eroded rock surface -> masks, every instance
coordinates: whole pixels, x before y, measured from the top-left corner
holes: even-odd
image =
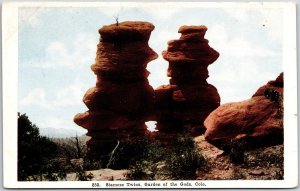
[[[158,55],[149,47],[148,42],[151,33],[154,27],[151,23],[145,22],[128,22],[130,21],[101,27],[99,31],[101,37],[97,49],[96,62],[90,67],[97,76],[96,86],[89,89],[84,96],[83,101],[89,109],[87,112],[78,114],[74,117],[74,122],[88,130],[87,135],[92,137],[87,144],[89,148],[90,157],[96,158],[103,156],[107,156],[117,144],[118,140],[123,139],[128,139],[133,140],[136,138],[143,138],[149,134],[145,122],[147,118],[152,115],[154,108],[154,90],[149,84],[147,78],[149,73],[146,69],[148,62],[157,58]]]
[[[224,104],[219,107],[208,116],[204,122],[204,124],[207,129],[205,133],[205,139],[219,148],[225,150],[229,150],[234,143],[243,143],[243,149],[250,149],[258,147],[275,145],[283,143],[283,73],[281,73],[277,79],[269,82],[265,85],[258,89],[256,93],[251,97],[253,98],[243,101]]]
[[[168,77],[170,77],[170,85],[162,85],[155,90],[155,104],[158,124],[157,125],[158,133],[168,142],[168,136],[172,139],[178,134],[185,132],[190,133],[195,136],[201,134],[205,129],[203,125],[203,121],[209,114],[212,111],[220,105],[220,97],[216,88],[212,85],[207,83],[206,79],[209,77],[207,67],[219,57],[219,53],[208,45],[208,40],[204,39],[204,36],[207,30],[206,26],[182,26],[179,30],[181,37],[177,40],[173,40],[169,41],[167,50],[162,52],[163,58],[169,62],[169,66],[167,72]]]

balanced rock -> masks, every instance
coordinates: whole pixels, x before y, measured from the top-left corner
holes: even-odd
[[[209,76],[207,67],[219,57],[219,53],[208,45],[208,40],[204,39],[204,36],[207,30],[206,26],[183,26],[178,29],[182,36],[177,40],[173,40],[169,41],[167,50],[162,52],[163,58],[169,62],[169,66],[167,72],[167,76],[170,77],[170,85],[165,85],[158,87],[155,91],[155,102],[158,133],[162,135],[161,137],[169,137],[173,139],[175,134],[180,134],[184,132],[192,134],[194,136],[204,132],[203,120],[209,115],[209,113],[220,105],[220,98],[216,88],[212,85],[208,84],[206,80]],[[166,136],[170,134],[171,132],[172,136]]]
[[[229,151],[234,143],[243,143],[243,149],[250,149],[265,146],[269,146],[283,143],[283,77],[283,73],[274,81],[270,81],[265,85],[258,89],[258,91],[254,94],[252,98],[244,101],[224,104],[219,107],[208,116],[204,122],[204,124],[207,129],[205,133],[205,139],[212,144],[223,150]]]
[[[151,23],[145,22],[131,22],[127,21],[102,27],[99,31],[101,37],[97,49],[96,62],[90,67],[97,76],[96,86],[89,89],[84,96],[83,101],[89,109],[87,112],[78,114],[74,117],[74,122],[88,130],[87,135],[92,137],[87,144],[89,148],[89,153],[90,157],[97,158],[108,155],[117,144],[118,140],[125,139],[133,140],[137,139],[141,139],[149,135],[145,121],[152,115],[154,108],[154,91],[147,79],[149,73],[146,69],[148,62],[157,58],[158,55],[149,47],[148,42],[151,33],[154,27]]]

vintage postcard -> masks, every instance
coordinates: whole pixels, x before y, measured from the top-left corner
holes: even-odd
[[[296,4],[288,2],[244,3],[162,2],[82,2],[4,3],[2,12],[3,86],[3,163],[5,188],[107,188],[111,189],[172,188],[290,188],[298,186],[297,102],[296,17]]]

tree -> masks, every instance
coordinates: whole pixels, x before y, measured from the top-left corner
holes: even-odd
[[[43,173],[43,168],[49,160],[53,158],[56,154],[57,149],[57,145],[46,137],[40,136],[39,131],[37,126],[31,122],[26,114],[22,114],[18,113],[18,180],[22,181],[23,180],[28,180],[28,176],[31,176]]]

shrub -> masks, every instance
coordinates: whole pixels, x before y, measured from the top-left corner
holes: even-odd
[[[283,96],[278,92],[277,91],[270,88],[267,88],[264,92],[264,96],[269,99],[273,102],[275,102],[278,106],[277,113],[277,117],[282,118],[283,118],[283,109],[284,111],[283,102]],[[282,123],[282,120],[281,121]]]
[[[127,174],[127,179],[134,180],[154,180],[156,176],[163,175],[162,169],[159,169],[160,165],[165,166],[160,162],[165,161],[165,160],[167,156],[166,153],[166,149],[161,146],[159,142],[155,142],[149,144],[144,147],[143,151],[142,158],[138,158],[138,160],[134,161],[133,160],[130,166],[129,164],[129,171]]]
[[[201,155],[200,151],[195,145],[193,138],[190,136],[186,135],[186,136],[179,137],[174,143],[172,146],[170,153],[168,156],[166,164],[167,164],[168,172],[171,178],[178,180],[187,180],[194,179],[196,175],[196,173],[198,169],[203,170],[206,168],[207,164],[205,158]]]
[[[55,181],[62,180],[66,179],[67,175],[67,172],[71,169],[71,165],[68,165],[66,162],[66,161],[59,159],[54,159],[49,161],[42,167],[43,169],[43,171],[45,174],[44,178],[47,180],[51,181]]]
[[[129,166],[129,171],[127,174],[127,179],[134,180],[153,180],[157,178],[164,179],[175,179],[180,180],[195,179],[197,170],[204,170],[207,166],[205,158],[201,155],[194,143],[193,137],[186,135],[185,136],[181,136],[172,143],[172,145],[166,148],[161,146],[159,142],[152,143],[145,146],[142,153],[139,157],[132,160]]]
[[[246,146],[246,142],[242,140],[237,140],[239,141],[231,142],[230,147],[229,156],[232,163],[236,164],[240,164],[244,162]]]

